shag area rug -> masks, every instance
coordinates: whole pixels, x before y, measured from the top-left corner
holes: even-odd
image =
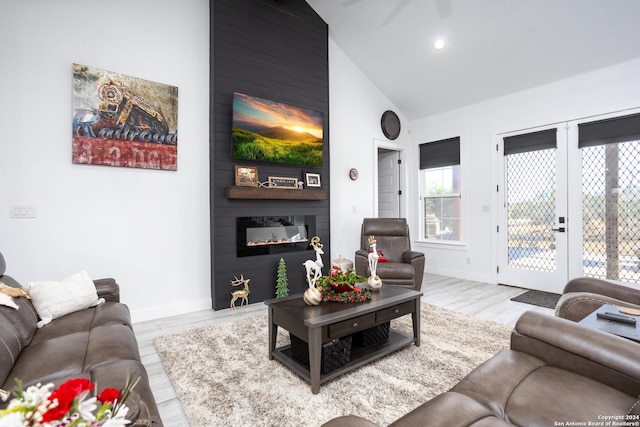
[[[452,387],[475,367],[509,345],[510,327],[421,303],[421,347],[410,346],[321,385],[319,394],[311,394],[310,385],[276,360],[268,360],[268,343],[267,316],[263,315],[156,338],[154,344],[192,426],[318,426],[339,415],[355,414],[381,425],[387,425],[426,401]],[[392,328],[411,332],[411,316],[392,320]],[[279,328],[278,347],[289,343],[288,333]]]

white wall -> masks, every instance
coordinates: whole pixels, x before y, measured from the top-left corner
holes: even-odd
[[[59,280],[84,268],[93,277],[115,277],[121,286],[122,300],[130,307],[134,321],[166,316],[210,307],[209,186],[209,0],[113,0],[109,1],[57,0],[3,0],[0,4],[0,131],[0,248],[7,262],[7,273],[23,283],[33,280]],[[80,165],[71,164],[71,130],[72,66],[74,62],[179,87],[179,136],[177,172]],[[11,205],[36,205],[36,219],[11,219],[9,215]]]
[[[330,38],[329,43],[330,123],[331,225],[331,259],[341,256],[354,261],[355,250],[359,249],[362,218],[375,216],[374,170],[375,166],[376,141],[388,141],[382,132],[380,124],[382,114],[387,110],[392,110],[399,114],[401,122],[401,134],[392,144],[402,148],[409,141],[404,117]],[[348,175],[351,168],[359,169],[359,178],[353,182]]]
[[[498,220],[496,187],[497,183],[497,158],[495,148],[497,133],[571,120],[640,106],[640,84],[637,77],[640,73],[639,59],[529,90],[445,113],[416,120],[411,123],[411,144],[416,147],[421,143],[461,135],[461,171],[462,181],[464,246],[454,246],[431,244],[417,244],[417,248],[426,254],[426,268],[428,272],[491,283],[496,283],[497,247],[496,227]],[[417,213],[418,209],[417,197],[411,198],[410,212]],[[411,222],[417,227],[417,216]],[[417,161],[412,167],[417,170]],[[412,194],[418,194],[415,187]]]
[[[621,110],[640,107],[640,59],[614,66],[456,110],[407,122],[401,112],[392,105],[331,39],[330,58],[331,208],[332,259],[340,254],[352,260],[354,251],[359,245],[361,218],[374,215],[374,140],[386,140],[379,127],[380,116],[385,109],[392,109],[400,115],[402,123],[401,137],[394,142],[405,149],[407,216],[414,240],[418,239],[418,144],[456,136],[461,136],[461,159],[463,187],[463,244],[413,242],[414,248],[426,253],[426,272],[491,283],[497,283],[497,237],[495,232],[498,221],[496,185],[497,175],[496,137],[498,133],[576,119]],[[360,180],[351,182],[347,175],[351,167],[359,168]]]

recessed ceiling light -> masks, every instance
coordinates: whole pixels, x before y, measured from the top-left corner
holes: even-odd
[[[434,43],[434,45],[435,49],[440,50],[441,50],[445,47],[445,43],[443,39],[437,39]]]

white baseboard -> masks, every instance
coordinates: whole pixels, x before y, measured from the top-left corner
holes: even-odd
[[[212,309],[212,301],[209,297],[204,299],[194,300],[180,303],[138,310],[132,310],[131,313],[132,323],[136,323],[151,320],[178,315],[204,310],[208,309]]]
[[[474,281],[484,283],[493,284],[494,280],[491,275],[487,275],[478,273],[468,272],[462,270],[442,268],[431,268],[426,272],[429,273],[434,274],[466,280]]]

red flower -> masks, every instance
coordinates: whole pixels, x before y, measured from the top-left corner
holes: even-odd
[[[81,392],[93,389],[93,386],[88,379],[71,379],[60,385],[58,389],[54,390],[49,399],[51,401],[58,400],[58,405],[44,413],[42,421],[46,423],[55,420],[57,420],[64,416],[69,411],[74,400]]]
[[[106,388],[98,395],[98,400],[104,404],[104,403],[108,403],[113,404],[116,400],[120,398],[120,392],[118,389],[112,388]]]

